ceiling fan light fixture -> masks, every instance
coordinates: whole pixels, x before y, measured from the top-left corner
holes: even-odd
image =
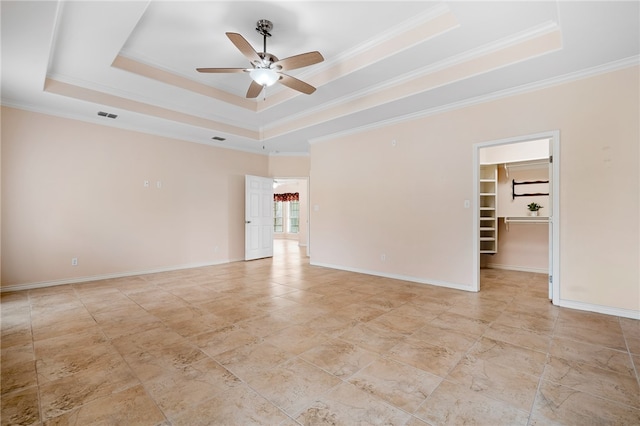
[[[313,93],[316,88],[307,83],[289,75],[284,72],[312,65],[323,61],[324,59],[320,53],[316,51],[309,52],[288,57],[281,60],[267,51],[267,38],[271,36],[270,32],[274,25],[269,20],[258,20],[256,27],[257,32],[263,36],[263,51],[258,53],[241,34],[232,32],[225,33],[229,39],[242,54],[249,60],[252,68],[196,68],[196,71],[204,73],[232,73],[249,72],[252,81],[246,94],[247,99],[257,98],[262,92],[266,93],[265,88],[279,82],[292,89],[308,95]]]
[[[271,86],[279,80],[279,76],[277,72],[269,68],[255,68],[249,72],[252,79],[257,83],[263,86]]]

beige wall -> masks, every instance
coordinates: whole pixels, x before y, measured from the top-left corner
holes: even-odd
[[[310,160],[309,156],[269,156],[269,167],[268,176],[273,177],[279,177],[283,178],[288,177],[295,178],[308,177],[309,175]]]
[[[486,267],[493,268],[545,273],[549,273],[549,225],[544,223],[533,224],[521,223],[510,223],[506,226],[504,218],[500,218],[498,228],[498,250],[496,254],[485,256]]]
[[[560,251],[561,299],[638,312],[640,304],[639,266],[639,71],[634,67],[558,86],[314,144],[308,162],[292,157],[264,157],[7,108],[2,108],[2,285],[72,280],[90,276],[125,273],[220,262],[243,258],[244,174],[295,177],[310,175],[312,263],[471,288],[473,275],[472,210],[463,208],[464,201],[473,198],[472,155],[475,143],[555,130],[560,130],[561,220]],[[79,257],[79,266],[70,267],[71,257]],[[150,180],[151,188],[143,188],[142,181]],[[161,190],[154,186],[157,180],[163,181]]]
[[[18,285],[224,262],[244,258],[244,174],[267,176],[268,157],[201,145],[9,108],[2,108],[2,286]],[[78,257],[78,266],[71,267],[71,257]],[[150,188],[143,187],[144,180],[150,180]]]
[[[474,248],[472,242],[472,209],[464,209],[464,200],[470,200],[473,194],[472,159],[474,144],[554,130],[560,130],[560,201],[561,209],[560,250],[561,300],[603,306],[640,314],[639,189],[639,69],[633,67],[528,93],[316,143],[311,146],[311,263],[382,274],[408,277],[420,281],[472,287]]]

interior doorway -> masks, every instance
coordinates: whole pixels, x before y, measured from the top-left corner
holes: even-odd
[[[295,241],[300,248],[309,256],[309,186],[307,177],[286,177],[284,178],[274,178],[273,184],[274,190],[274,231],[273,236],[274,242],[281,240]]]
[[[475,202],[473,234],[474,246],[474,281],[477,291],[481,290],[481,267],[507,270],[546,273],[548,277],[548,297],[555,305],[559,300],[559,207],[558,203],[559,187],[559,131],[544,133],[474,144],[474,198]],[[538,210],[536,206],[543,206]]]

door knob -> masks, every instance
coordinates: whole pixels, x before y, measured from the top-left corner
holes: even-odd
[[[247,224],[250,224],[252,222],[248,220],[244,222]]]

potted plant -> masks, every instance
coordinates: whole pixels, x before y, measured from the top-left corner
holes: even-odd
[[[527,207],[530,212],[530,216],[538,216],[538,213],[539,209],[543,208],[542,206],[534,202],[531,203],[527,205]]]

